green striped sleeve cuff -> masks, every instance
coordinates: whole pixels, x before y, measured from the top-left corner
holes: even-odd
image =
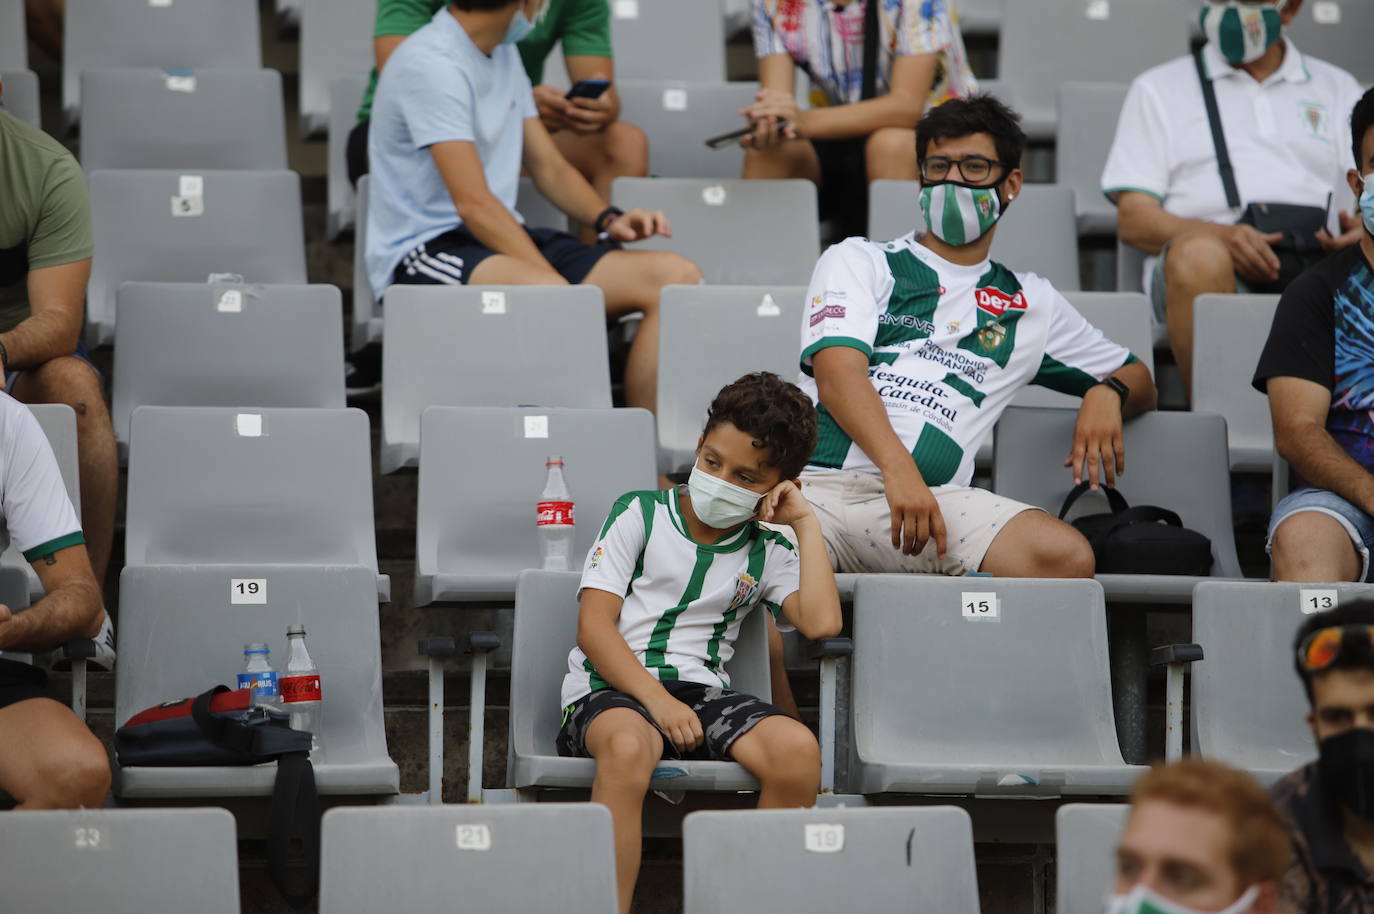
[[[1103,193],[1104,197],[1115,206],[1118,202],[1118,195],[1128,192],[1142,193],[1154,198],[1162,204],[1163,202],[1163,197],[1160,193],[1142,188],[1127,186],[1118,187],[1104,188]]]
[[[31,563],[69,547],[84,544],[84,536],[81,531],[77,531],[41,544],[23,552],[24,559]]]
[[[826,348],[837,347],[845,347],[852,348],[863,353],[866,357],[871,358],[873,354],[872,347],[861,339],[843,336],[827,336],[807,347],[801,354],[800,359],[802,371],[809,376],[814,375],[811,366],[806,362],[818,352]]]

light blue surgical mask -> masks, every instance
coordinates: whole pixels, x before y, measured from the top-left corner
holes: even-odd
[[[695,464],[688,479],[688,489],[692,508],[698,519],[708,526],[717,529],[725,529],[746,522],[755,516],[761,494],[729,483],[704,471]]]
[[[1364,188],[1359,200],[1360,209],[1366,231],[1374,236],[1374,172],[1363,176]]]
[[[523,9],[519,9],[509,24],[506,32],[500,43],[512,45],[524,40],[534,29],[534,24],[526,15]]]

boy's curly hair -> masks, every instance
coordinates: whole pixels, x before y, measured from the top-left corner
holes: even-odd
[[[755,439],[755,446],[769,450],[768,463],[778,469],[785,480],[797,479],[817,444],[816,412],[811,400],[795,385],[770,372],[755,372],[744,376],[722,389],[709,407],[703,436],[722,423],[728,422]]]

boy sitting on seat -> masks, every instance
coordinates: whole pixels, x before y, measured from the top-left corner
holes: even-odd
[[[676,489],[627,493],[615,503],[587,559],[581,583],[579,629],[562,690],[564,723],[557,740],[559,754],[597,759],[591,801],[605,804],[613,816],[621,912],[629,911],[640,862],[642,802],[660,758],[737,761],[760,781],[760,808],[813,806],[821,778],[818,741],[804,724],[762,699],[732,691],[726,669],[745,616],[760,606],[811,639],[835,636],[841,629],[840,602],[818,521],[796,481],[817,441],[813,404],[798,388],[770,373],[755,373],[724,387],[710,406],[689,483]],[[792,527],[796,545],[759,522]]]

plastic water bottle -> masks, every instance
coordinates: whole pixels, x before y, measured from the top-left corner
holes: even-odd
[[[244,645],[245,671],[238,674],[237,681],[238,689],[251,689],[250,701],[251,707],[264,707],[281,711],[279,674],[270,665],[270,651],[267,643],[255,642]]]
[[[293,625],[288,628],[289,652],[284,676],[280,683],[283,709],[290,713],[290,726],[294,729],[312,733],[312,752],[317,753],[321,750],[320,730],[322,703],[322,691],[319,673],[308,652],[305,642],[306,631],[302,625]]]
[[[565,571],[570,569],[570,558],[575,531],[574,512],[574,503],[564,478],[562,456],[549,456],[546,462],[548,473],[545,485],[537,506],[537,530],[541,563],[541,567],[546,570]]]

